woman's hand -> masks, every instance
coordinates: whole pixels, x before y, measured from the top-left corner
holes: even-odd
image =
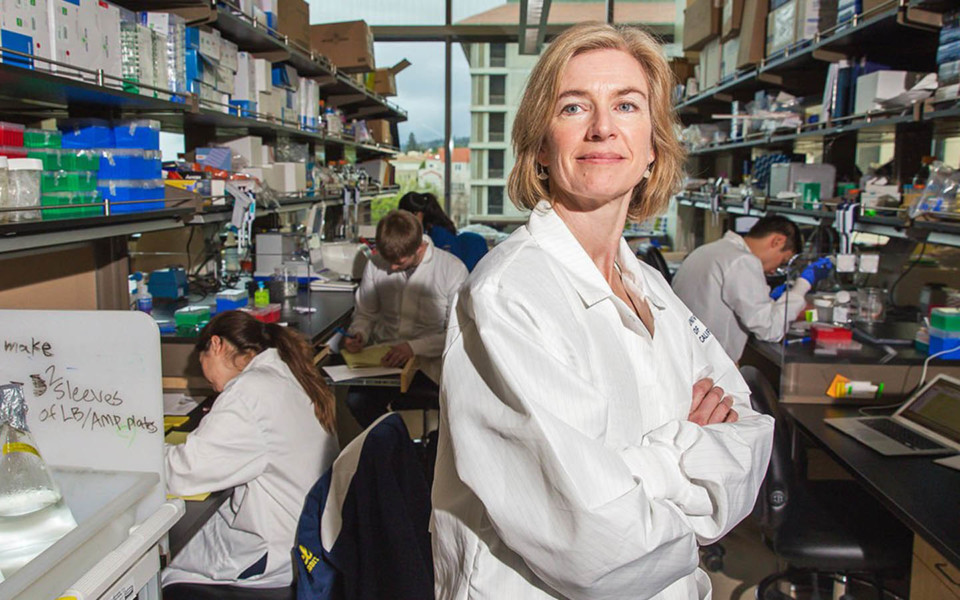
[[[362,333],[355,333],[353,336],[344,338],[345,349],[355,353],[361,351],[365,345],[364,337]]]
[[[702,426],[719,423],[732,423],[738,421],[738,414],[733,408],[733,399],[729,396],[724,396],[723,388],[713,386],[713,380],[709,378],[703,378],[693,385],[692,402],[688,420]]]
[[[409,343],[404,342],[400,344],[392,346],[382,359],[381,364],[386,367],[402,367],[415,355]]]

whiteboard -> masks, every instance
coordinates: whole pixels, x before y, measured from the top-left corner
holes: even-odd
[[[50,465],[114,471],[158,472],[163,485],[163,409],[159,329],[152,318],[138,311],[62,311],[0,310],[0,383],[22,382],[28,408],[27,423],[43,457]]]

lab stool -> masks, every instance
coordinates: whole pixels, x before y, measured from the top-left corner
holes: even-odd
[[[296,600],[296,588],[292,586],[281,588],[265,588],[261,589],[228,585],[173,584],[162,588],[162,600]]]

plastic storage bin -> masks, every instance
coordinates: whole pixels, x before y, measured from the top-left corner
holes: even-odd
[[[280,319],[282,305],[277,303],[273,303],[261,308],[251,308],[249,307],[241,309],[249,314],[261,322],[269,323],[278,322]]]
[[[103,148],[111,148],[115,146],[114,135],[114,130],[109,121],[96,119],[76,119],[63,121],[58,125],[62,135],[62,148],[88,149]]]
[[[191,337],[196,336],[210,320],[210,308],[206,306],[189,306],[176,310],[174,314],[177,333],[178,335]]]
[[[40,148],[57,149],[61,148],[62,142],[62,134],[56,130],[34,129],[24,129],[23,146],[30,148]]]
[[[40,203],[41,187],[42,161],[38,159],[24,158],[8,159],[9,191],[8,189],[10,207],[24,208],[39,207]],[[14,222],[40,219],[39,210],[21,210],[11,212],[9,220]]]
[[[90,149],[63,149],[59,151],[60,155],[60,159],[61,169],[68,171],[97,171],[100,166],[100,152]]]
[[[43,167],[45,171],[58,171],[62,169],[61,151],[58,149],[39,147],[25,147],[28,158],[33,158],[40,159],[43,163]]]
[[[216,296],[216,309],[217,313],[233,310],[246,307],[249,301],[249,295],[246,290],[225,290],[220,292]]]
[[[8,160],[5,156],[0,156],[0,209],[2,209],[10,207],[9,190]],[[0,211],[0,223],[6,222],[11,214],[4,211]]]
[[[41,189],[42,193],[63,192],[94,192],[97,188],[97,175],[93,172],[70,172],[69,171],[44,171],[42,176]]]
[[[42,208],[42,220],[51,220],[69,218],[79,218],[103,215],[103,206],[89,206],[87,205],[103,203],[97,191],[87,192],[60,192],[44,193],[41,197],[41,206],[54,208]]]
[[[119,148],[115,149],[104,149],[101,153],[98,169],[99,176],[104,179],[158,179],[162,177],[162,163],[159,151],[137,149],[133,148]]]
[[[160,122],[153,120],[131,120],[119,123],[113,129],[116,148],[136,148],[150,150],[159,150],[159,144]]]
[[[164,200],[164,188],[162,180],[99,180],[97,189],[102,197],[108,201],[110,214],[132,213],[163,209],[165,205]]]
[[[937,358],[943,360],[960,360],[960,337],[956,337],[944,338],[935,336],[931,330],[928,349],[928,355],[932,355],[949,350],[958,349],[954,352],[951,352]]]
[[[27,158],[27,149],[21,146],[0,146],[0,155],[9,158]]]
[[[25,127],[19,124],[4,122],[0,122],[0,146],[18,146],[22,147],[24,144],[24,135]]]

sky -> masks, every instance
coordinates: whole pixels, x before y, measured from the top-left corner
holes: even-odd
[[[406,143],[411,130],[419,141],[438,139],[444,137],[444,44],[439,42],[410,43],[406,42],[377,42],[375,46],[375,62],[378,67],[390,67],[405,57],[413,64],[396,76],[398,96],[390,100],[408,112],[408,120],[399,124],[400,143]],[[442,25],[444,21],[444,0],[308,0],[310,7],[310,20],[313,24],[364,19],[369,25]],[[452,121],[453,137],[465,137],[470,135],[470,82],[469,67],[462,48],[458,43],[453,46]],[[453,9],[453,22],[502,4],[507,0],[454,0]]]

